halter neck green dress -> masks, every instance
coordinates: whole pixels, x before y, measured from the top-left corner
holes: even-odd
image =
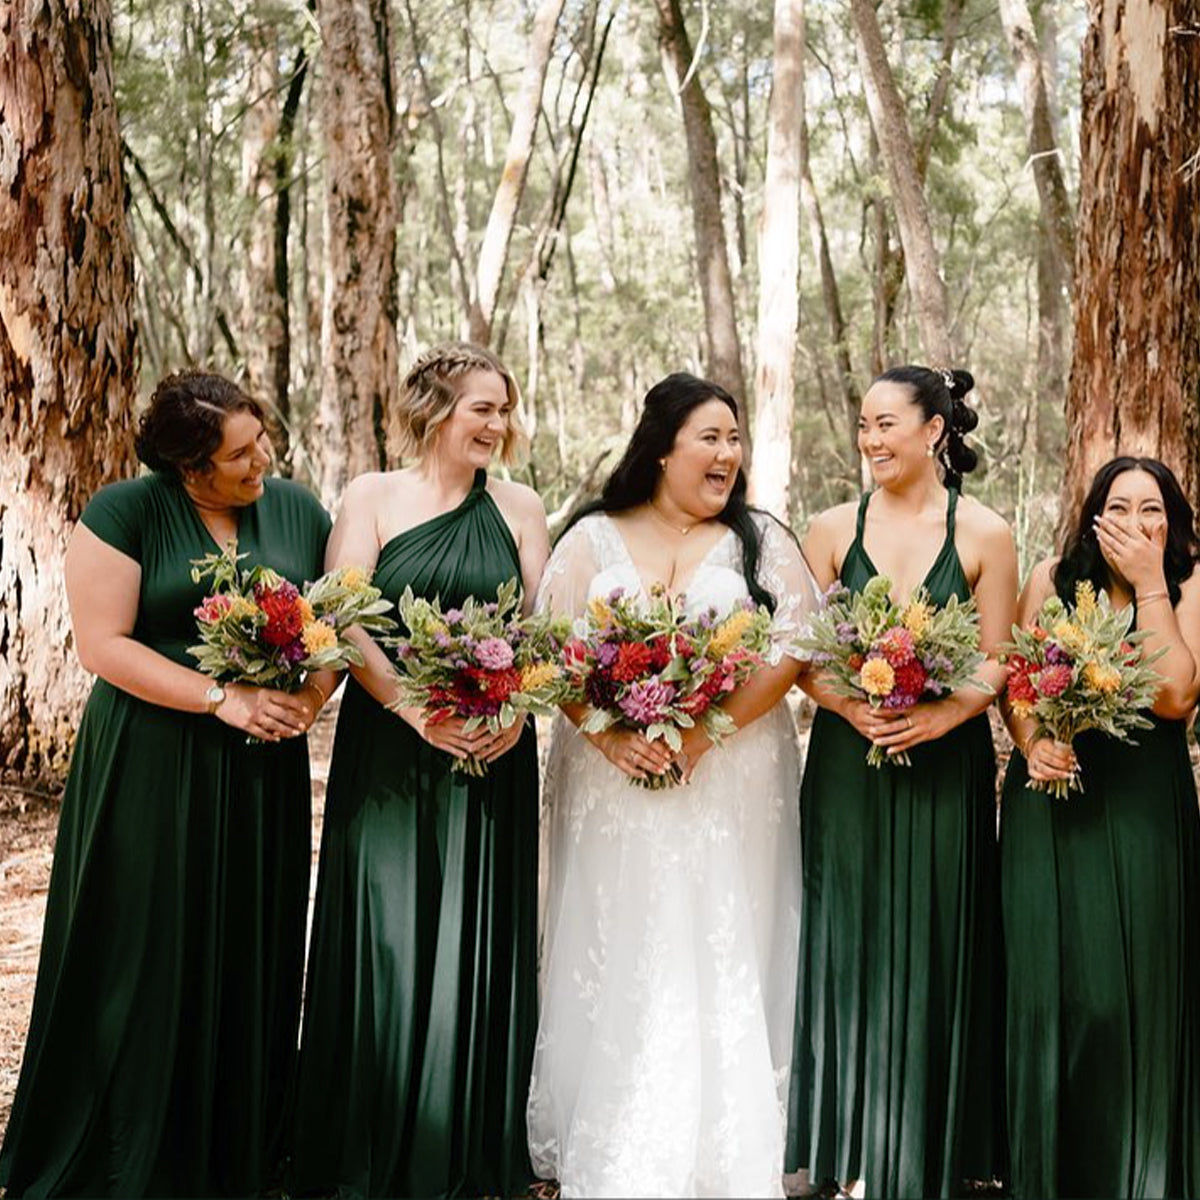
[[[512,1195],[532,1179],[526,1143],[525,1110],[536,1025],[536,944],[539,799],[535,739],[530,723],[516,746],[477,780],[451,771],[450,760],[350,679],[340,712],[327,793],[304,1022],[294,1150],[293,1192],[370,1196]],[[500,583],[520,575],[517,546],[480,473],[460,506],[397,535],[380,550],[374,582],[394,601],[409,584],[417,595],[440,597],[444,607],[460,605],[469,595],[493,598]]]
[[[800,966],[787,1151],[787,1169],[807,1168],[811,1182],[863,1180],[871,1198],[961,1195],[964,1179],[989,1179],[998,1168],[999,1132],[995,1043],[998,933],[996,903],[995,760],[987,716],[975,716],[938,740],[911,750],[911,767],[866,764],[869,742],[840,716],[820,708],[814,722],[800,794],[803,865]],[[957,491],[949,491],[945,541],[924,582],[934,603],[971,595],[954,542]],[[869,493],[859,505],[856,535],[841,567],[841,582],[857,592],[877,573],[862,544]]]
[[[1195,1197],[1200,1195],[1200,821],[1184,722],[1153,718],[1153,728],[1134,732],[1135,745],[1089,730],[1074,741],[1084,789],[1061,801],[1028,787],[1027,763],[1014,751],[1002,790],[1001,873],[1007,985],[1008,1107],[1013,1196]]]
[[[82,717],[61,809],[30,1031],[0,1167],[9,1195],[136,1196],[256,1195],[271,1185],[284,1147],[286,1096],[294,1080],[310,862],[310,783],[306,738],[256,745],[214,717],[160,707],[97,679]],[[171,477],[155,474],[101,488],[81,515],[86,528],[141,566],[141,589],[133,638],[179,664],[196,665],[185,649],[198,641],[194,611],[206,589],[190,578],[191,562],[217,548],[182,486]],[[240,512],[238,546],[249,564],[266,564],[297,584],[319,577],[330,520],[315,498],[296,484],[268,478],[262,498]]]

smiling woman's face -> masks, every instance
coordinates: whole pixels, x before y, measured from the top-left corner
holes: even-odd
[[[1102,513],[1130,532],[1138,531],[1159,545],[1165,545],[1168,528],[1168,519],[1161,489],[1156,479],[1148,472],[1136,468],[1121,472],[1111,483]]]
[[[246,506],[258,500],[264,492],[264,478],[271,461],[271,448],[268,434],[259,418],[249,411],[236,411],[228,414],[223,421],[221,442],[210,458],[211,470],[196,477],[194,487],[205,491],[212,501],[234,507]]]
[[[945,426],[939,415],[926,422],[920,406],[913,400],[913,389],[907,384],[881,380],[871,386],[862,400],[858,430],[858,446],[861,454],[868,460],[873,478],[879,486],[894,486],[918,471],[928,469],[931,462],[929,449],[937,444]]]
[[[493,370],[475,369],[465,373],[458,382],[458,397],[453,410],[437,430],[435,445],[437,455],[449,462],[464,462],[476,468],[486,468],[497,450],[501,448],[510,429],[513,409],[504,378]]]
[[[692,513],[701,519],[711,518],[724,510],[740,470],[743,454],[736,417],[727,404],[716,397],[695,407],[678,431],[671,452],[666,456],[659,486],[681,510]]]

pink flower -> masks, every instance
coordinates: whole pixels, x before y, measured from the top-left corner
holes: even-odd
[[[895,669],[912,661],[915,652],[913,636],[908,629],[899,626],[889,629],[876,643],[874,649],[882,654]]]
[[[200,606],[194,610],[194,614],[202,623],[216,623],[229,611],[231,604],[229,597],[219,594],[206,597]]]
[[[633,683],[626,694],[618,703],[618,708],[635,724],[644,728],[662,719],[675,697],[675,689],[672,684],[663,682],[656,677],[652,677],[644,682]]]
[[[1044,667],[1036,678],[1036,686],[1039,694],[1048,697],[1055,697],[1061,695],[1072,682],[1072,668],[1065,664]]]
[[[479,665],[488,670],[505,670],[512,666],[514,659],[512,647],[503,639],[496,637],[488,637],[479,642],[475,648],[474,656]]]

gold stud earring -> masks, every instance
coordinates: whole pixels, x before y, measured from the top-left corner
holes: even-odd
[[[935,446],[932,444],[927,444],[926,456],[933,459],[935,452]]]

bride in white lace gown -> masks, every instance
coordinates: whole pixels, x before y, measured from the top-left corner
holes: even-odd
[[[791,534],[769,516],[746,511],[733,400],[712,384],[675,375],[650,390],[641,422],[600,503],[560,540],[543,578],[538,604],[578,617],[591,599],[618,589],[644,596],[655,581],[685,595],[688,612],[725,611],[750,595],[774,601],[774,660],[725,703],[741,728],[711,754],[703,737],[689,736],[682,765],[692,770],[689,784],[660,792],[633,786],[628,776],[665,762],[666,750],[631,733],[583,736],[565,716],[556,721],[545,787],[549,858],[542,1004],[528,1112],[532,1161],[539,1176],[560,1179],[563,1196],[779,1196],[797,967],[800,879],[798,807],[799,757],[794,726],[784,698],[800,667],[788,654],[804,617],[816,603],[813,579]],[[757,543],[758,559],[748,585],[745,542]]]

